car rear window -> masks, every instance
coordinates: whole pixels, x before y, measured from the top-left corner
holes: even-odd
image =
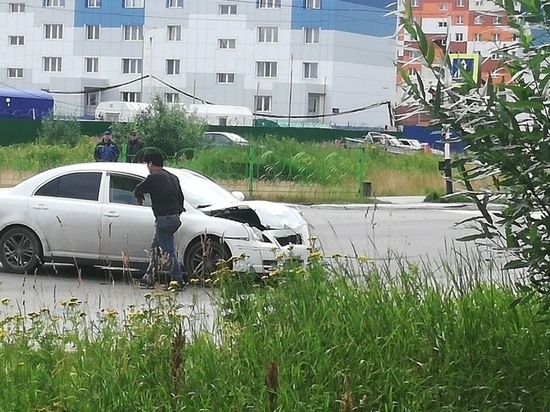
[[[99,193],[102,173],[98,172],[84,172],[80,173],[73,173],[61,176],[43,185],[35,192],[35,196],[44,196],[97,201],[99,198]]]

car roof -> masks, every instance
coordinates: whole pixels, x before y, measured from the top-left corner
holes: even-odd
[[[205,132],[204,135],[206,136],[214,134],[220,134],[224,135],[228,137],[232,140],[238,142],[247,142],[247,140],[241,136],[237,134],[229,132]]]
[[[57,167],[52,168],[34,175],[13,187],[11,191],[15,192],[33,190],[38,183],[49,180],[68,172],[116,172],[132,174],[146,178],[149,173],[146,165],[142,163],[95,162],[74,164]],[[199,173],[183,168],[164,167],[165,169],[179,176],[198,177],[209,179],[209,178]]]

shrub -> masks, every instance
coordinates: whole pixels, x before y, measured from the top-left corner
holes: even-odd
[[[48,116],[42,119],[40,128],[37,140],[40,144],[53,145],[65,144],[73,147],[77,145],[81,137],[81,132],[80,125],[76,119],[77,118],[71,117],[64,118],[50,113]]]
[[[207,124],[200,119],[181,110],[167,106],[158,95],[153,101],[150,108],[138,114],[134,119],[125,126],[116,126],[117,133],[122,131],[121,135],[127,135],[131,130],[135,130],[148,147],[154,147],[160,150],[167,156],[173,156],[179,152],[186,150],[188,155],[201,145],[202,141],[202,135],[206,130]]]
[[[439,48],[427,39],[419,24],[414,21],[410,7],[406,7],[401,21],[407,33],[415,40],[425,65],[432,72],[438,84],[432,90],[432,99],[426,91],[420,73],[410,76],[405,66],[401,71],[406,87],[405,95],[416,104],[417,112],[427,113],[439,126],[449,125],[469,147],[469,157],[453,163],[462,170],[460,177],[467,188],[466,192],[476,204],[481,213],[478,220],[480,232],[466,238],[470,240],[493,241],[496,246],[505,248],[512,256],[505,268],[512,269],[526,268],[533,288],[527,297],[537,292],[548,301],[546,312],[550,306],[550,186],[547,173],[550,168],[550,145],[548,119],[548,85],[550,74],[546,63],[550,57],[550,49],[544,40],[549,34],[550,9],[537,0],[521,0],[521,10],[516,11],[516,1],[496,1],[506,14],[505,19],[515,34],[516,40],[494,51],[500,58],[499,70],[507,71],[512,81],[493,84],[493,73],[488,73],[486,80],[479,81],[469,72],[459,67],[460,82],[453,81],[449,47],[442,49],[442,59],[437,58]],[[474,190],[470,181],[489,177],[493,180],[496,191]],[[488,212],[486,204],[499,198],[507,200],[505,209],[496,216]],[[477,166],[466,170],[467,161]]]

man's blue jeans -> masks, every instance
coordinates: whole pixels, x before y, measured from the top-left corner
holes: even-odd
[[[155,235],[151,247],[153,251],[157,248],[161,248],[162,254],[167,254],[168,258],[168,264],[167,271],[170,275],[172,280],[183,280],[181,268],[176,256],[174,242],[174,235],[175,233],[181,225],[179,215],[170,215],[168,216],[157,216],[155,222]]]

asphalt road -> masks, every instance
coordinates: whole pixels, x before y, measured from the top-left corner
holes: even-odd
[[[410,199],[403,204],[389,204],[376,207],[372,205],[324,205],[302,206],[303,213],[313,226],[313,232],[317,237],[317,245],[328,259],[335,255],[362,256],[382,263],[403,261],[428,263],[434,267],[440,267],[441,260],[461,265],[471,265],[462,259],[477,259],[479,248],[457,242],[457,238],[473,231],[464,227],[456,227],[456,223],[477,213],[475,210],[460,207],[446,208],[422,205],[417,199]],[[48,267],[46,271],[30,276],[23,276],[0,272],[0,298],[10,298],[10,304],[0,308],[0,312],[28,313],[46,306],[51,310],[62,308],[61,302],[76,297],[81,301],[88,313],[99,313],[103,310],[112,309],[122,310],[130,305],[139,306],[145,302],[144,296],[149,290],[136,287],[119,273],[109,274],[100,270],[86,270],[80,274],[73,266],[60,267]],[[178,300],[186,312],[194,311],[208,314],[205,327],[210,327],[212,311],[209,304],[211,289],[190,288],[178,294]],[[489,259],[492,253],[489,249],[480,251]]]

